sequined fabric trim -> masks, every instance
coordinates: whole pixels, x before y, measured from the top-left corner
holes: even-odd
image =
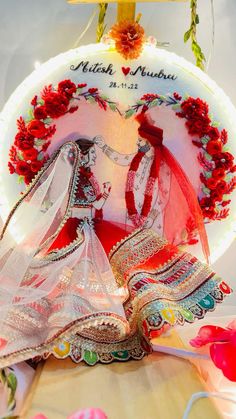
[[[153,231],[148,229],[140,229],[142,230],[137,230],[130,235],[124,240],[115,246],[112,250],[110,254],[110,261],[114,275],[118,284],[120,285],[124,284],[128,274],[133,267],[143,263],[163,248],[167,243],[167,241],[159,236]]]

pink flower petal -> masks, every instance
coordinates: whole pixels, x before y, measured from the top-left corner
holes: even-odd
[[[221,369],[225,377],[232,381],[236,381],[236,346],[230,342],[225,342],[227,343],[215,343],[211,345],[210,350],[210,355],[213,361],[217,368]]]
[[[228,330],[221,327],[209,325],[207,325],[200,328],[196,337],[190,341],[190,344],[194,347],[198,348],[207,344],[210,343],[220,340],[222,340],[223,335],[225,340],[225,332]]]

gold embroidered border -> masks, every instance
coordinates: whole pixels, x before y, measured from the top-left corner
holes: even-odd
[[[76,335],[76,334],[81,332],[85,326],[89,327],[92,323],[97,325],[100,324],[104,324],[111,325],[112,322],[119,332],[119,338],[117,335],[117,343],[127,340],[127,336],[130,336],[129,331],[129,326],[127,321],[122,317],[118,315],[113,313],[103,312],[99,312],[93,314],[81,319],[75,321],[71,323],[66,327],[45,342],[35,347],[29,347],[0,357],[0,369],[10,365],[29,359],[42,356],[47,353],[53,353],[53,347],[58,344],[63,340],[70,339],[72,335]],[[110,342],[103,342],[102,345],[110,344]],[[100,342],[94,342],[94,345],[100,345]],[[81,329],[81,323],[83,324]],[[86,335],[85,339],[88,339]]]
[[[130,270],[132,268],[147,260],[155,254],[159,252],[167,243],[167,241],[156,234],[153,230],[149,229],[139,229],[134,232],[113,248],[110,254],[110,261],[114,275],[118,284],[123,285]]]

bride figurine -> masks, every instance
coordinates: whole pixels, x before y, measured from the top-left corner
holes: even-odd
[[[0,250],[0,368],[25,360],[46,358],[51,355],[61,358],[69,356],[76,362],[83,360],[92,365],[99,361],[107,363],[115,359],[124,360],[131,358],[140,359],[152,350],[150,340],[168,326],[190,322],[203,317],[208,310],[213,310],[217,302],[221,302],[224,296],[231,292],[230,288],[206,265],[161,237],[153,230],[141,225],[128,226],[105,220],[103,216],[103,209],[110,197],[111,183],[105,182],[101,189],[91,169],[96,161],[96,140],[80,138],[74,142],[68,142],[61,146],[37,175],[11,211],[1,233]]]

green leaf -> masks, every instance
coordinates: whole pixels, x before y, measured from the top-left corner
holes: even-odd
[[[194,41],[192,43],[192,49],[195,53],[199,55],[200,53],[201,55],[201,49],[199,45]]]
[[[9,388],[11,389],[12,393],[14,393],[15,394],[17,386],[17,379],[14,373],[12,371],[7,377],[7,383]]]
[[[37,160],[41,161],[43,159],[44,155],[44,153],[42,152],[40,152],[37,157]]]
[[[230,173],[226,175],[224,179],[227,183],[228,182],[231,181],[234,176],[233,173]]]
[[[206,152],[204,154],[205,159],[209,161],[212,161],[212,156]]]
[[[186,43],[189,39],[191,35],[191,31],[192,32],[190,28],[189,30],[185,32],[184,37],[184,42]]]
[[[34,144],[36,147],[40,147],[44,142],[44,140],[40,139],[36,139],[34,140]]]
[[[39,105],[44,105],[44,100],[40,99],[39,99],[37,103]]]
[[[77,88],[76,93],[77,94],[79,95],[82,91],[82,88]]]
[[[109,99],[106,95],[102,94],[100,94],[100,98],[106,101],[107,100]]]
[[[230,152],[230,147],[228,146],[224,146],[223,148],[223,152]]]
[[[127,119],[131,117],[135,112],[135,110],[133,109],[129,109],[129,110],[125,112],[125,119]]]
[[[116,111],[116,104],[114,103],[110,103],[108,104],[110,108],[112,111]]]
[[[229,200],[230,195],[226,194],[224,194],[222,198],[223,200],[224,201],[225,201]]]
[[[216,121],[212,121],[211,125],[214,127],[219,127],[220,126],[220,122]]]
[[[175,110],[180,110],[181,109],[181,105],[180,104],[176,104],[172,106],[172,109]]]
[[[144,105],[146,103],[145,100],[138,100],[136,103],[139,105]]]
[[[95,103],[95,98],[92,96],[87,96],[87,98],[86,98],[89,103]]]
[[[18,151],[17,154],[18,159],[22,161],[24,161],[24,159],[21,151]]]
[[[203,172],[204,176],[208,179],[211,178],[212,174],[213,173],[209,171],[205,171]]]
[[[4,384],[6,381],[6,376],[7,378],[6,373],[5,369],[0,369],[0,382],[2,382]]]
[[[42,121],[46,124],[50,124],[53,120],[52,118],[47,118]]]
[[[19,175],[17,179],[17,183],[20,184],[24,182],[24,177],[25,176]]]
[[[151,103],[150,101],[149,107],[154,107],[158,105],[158,99],[154,99]]]
[[[203,185],[202,190],[204,193],[204,194],[209,195],[210,193],[210,189],[209,189],[204,186]]]
[[[201,143],[203,144],[207,144],[209,142],[209,138],[207,137],[201,137]]]
[[[28,121],[32,121],[30,120],[34,119],[34,115],[33,108],[30,108],[27,113],[28,117],[28,119],[27,117]]]

